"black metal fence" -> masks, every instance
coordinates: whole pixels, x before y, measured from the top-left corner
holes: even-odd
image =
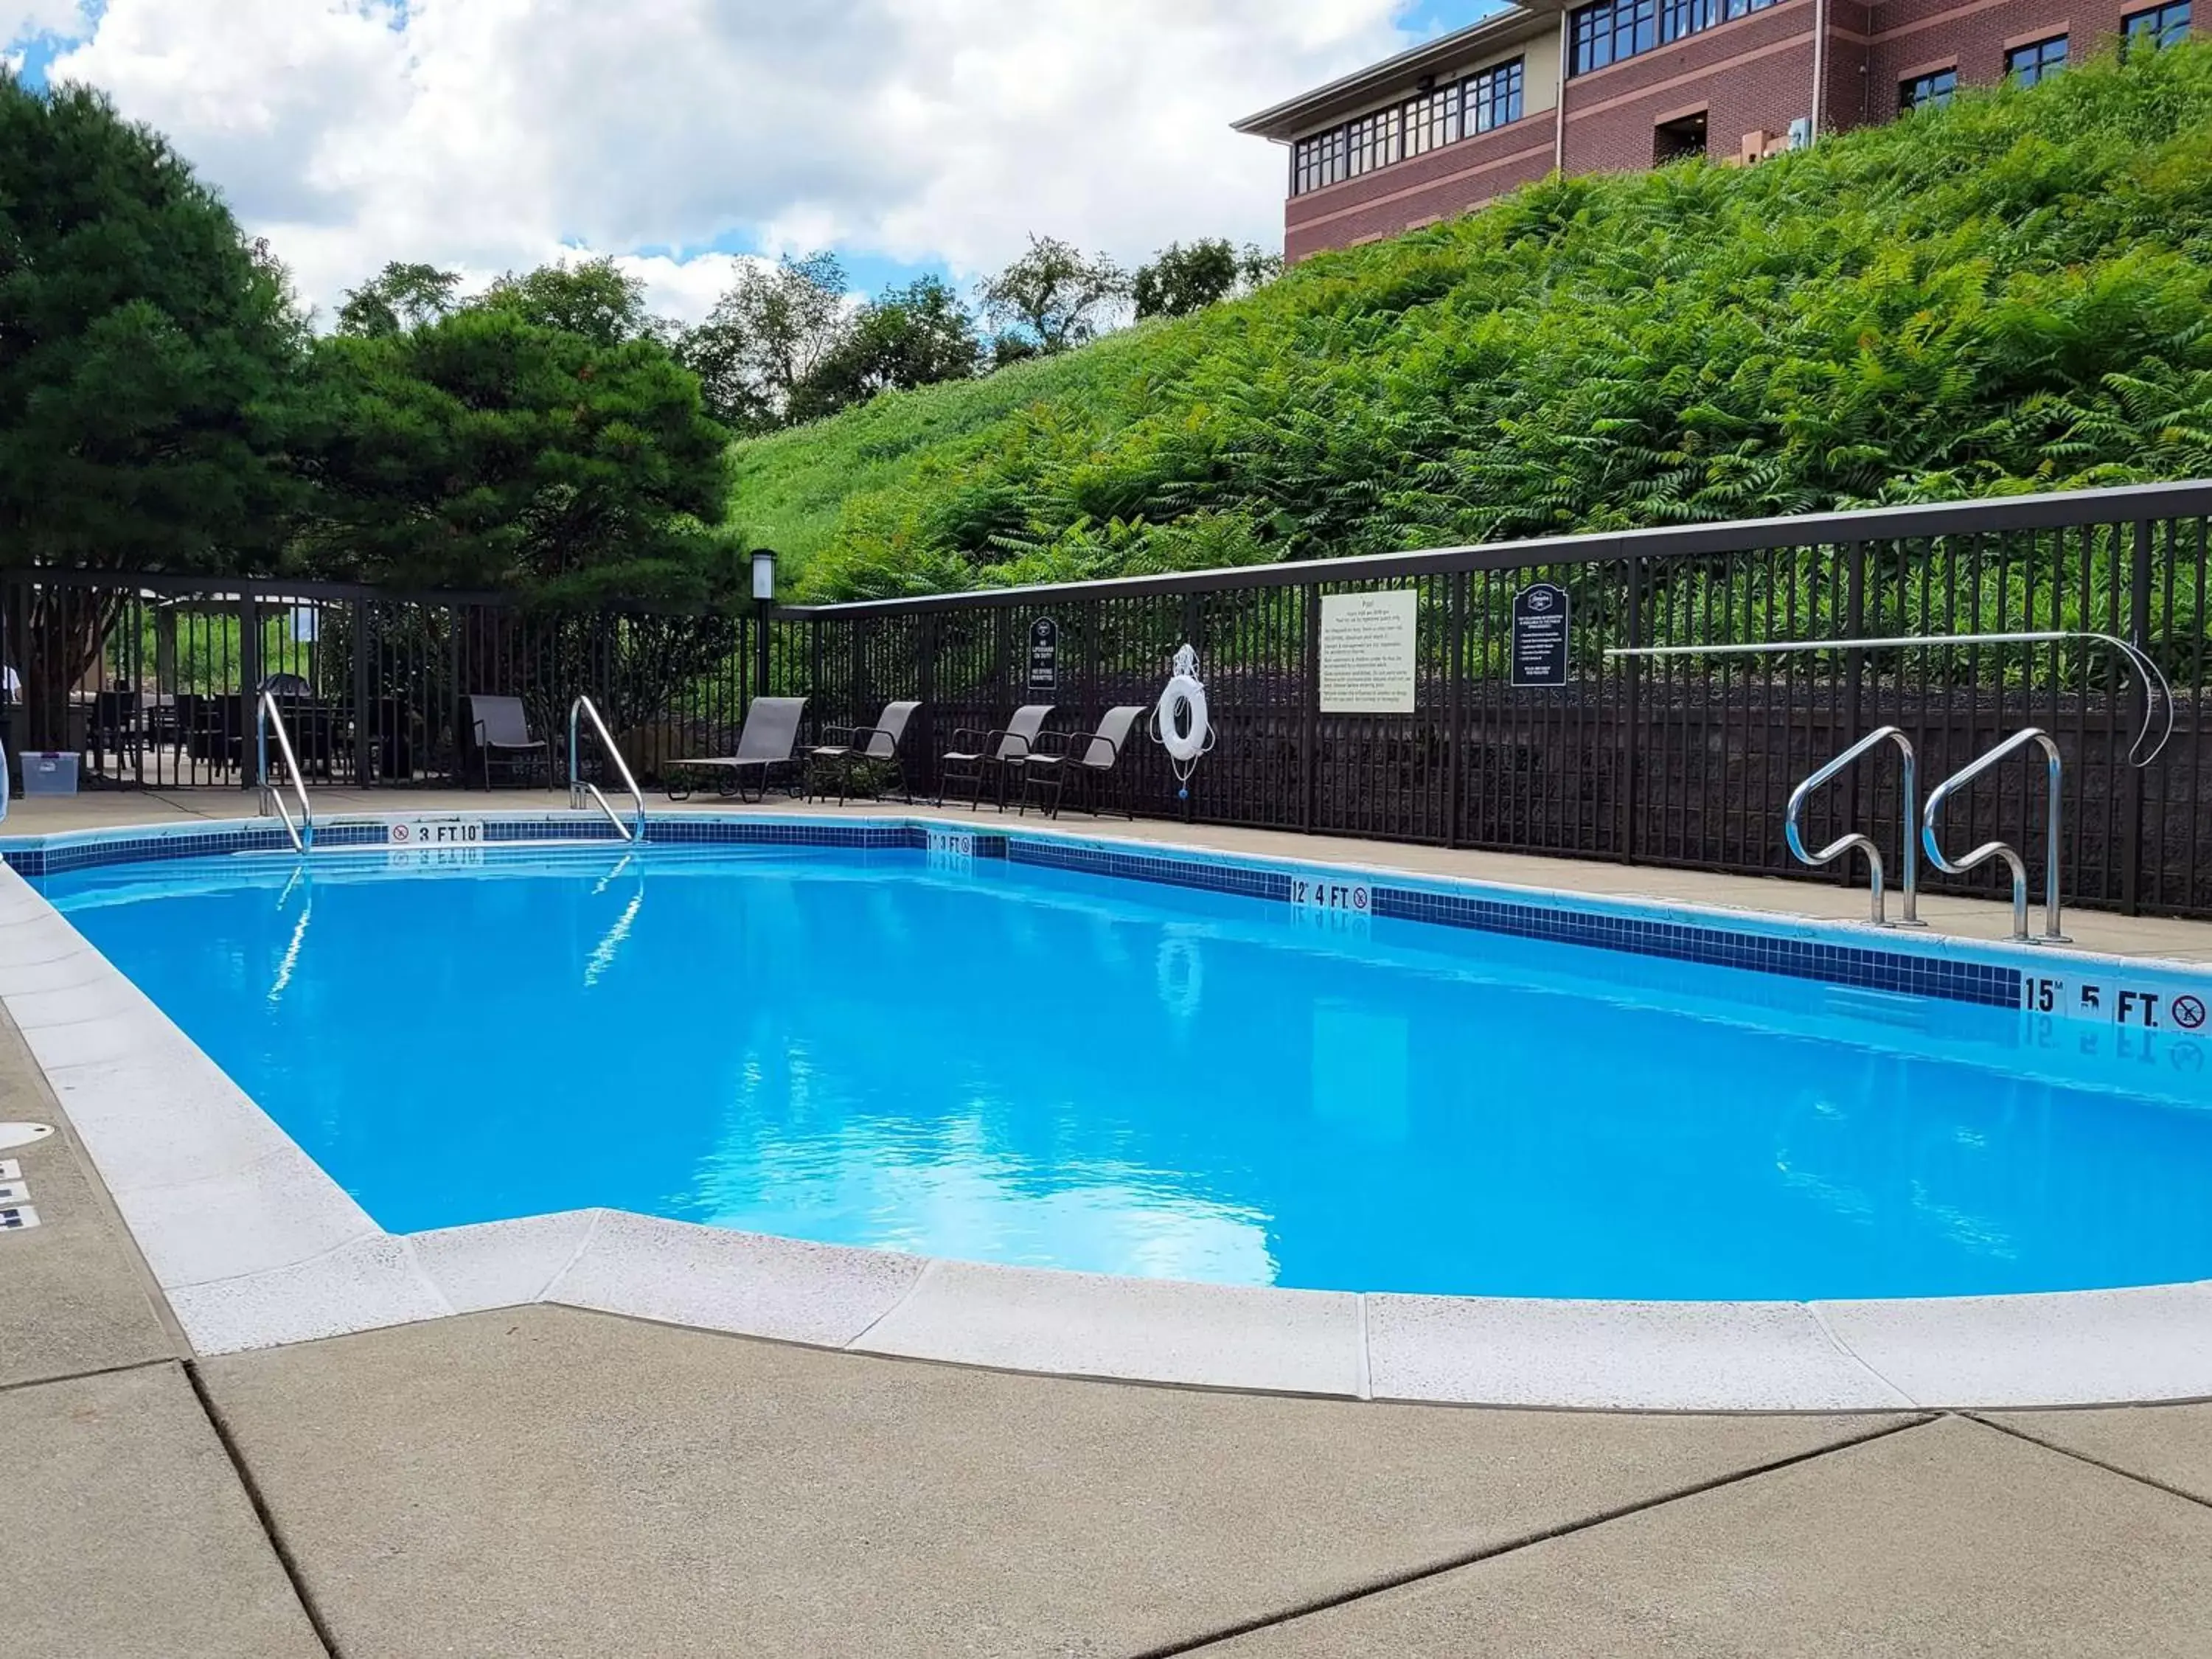
[[[909,757],[925,789],[956,729],[997,727],[1018,703],[1054,702],[1056,727],[1086,728],[1115,704],[1154,702],[1181,644],[1196,647],[1218,738],[1183,798],[1160,747],[1140,740],[1124,763],[1134,810],[1200,822],[1767,874],[1802,874],[1783,844],[1785,804],[1797,781],[1875,725],[1898,724],[1914,739],[1929,786],[2027,724],[2053,732],[2068,765],[2064,867],[2069,903],[2212,916],[2212,734],[2207,719],[2212,483],[2187,483],[1565,538],[1373,558],[727,616],[542,611],[491,595],[393,595],[344,586],[32,571],[0,579],[0,640],[19,678],[9,720],[19,744],[79,750],[93,783],[167,787],[251,782],[253,691],[283,695],[310,778],[360,785],[482,781],[463,699],[473,693],[522,696],[539,732],[558,733],[574,696],[592,695],[641,778],[659,780],[683,757],[730,753],[752,696],[805,696],[811,731],[872,723],[887,701],[921,699]],[[1348,715],[1322,706],[1322,603],[1332,594],[1412,592],[1417,618],[1412,713]],[[2145,718],[2166,721],[2119,653],[2089,641],[1652,658],[1614,653],[1652,647],[2037,632],[2105,633],[2139,645],[2172,680],[2174,738],[2149,768],[2128,763]],[[1516,690],[1508,680],[1513,596],[1540,581],[1570,595],[1569,678],[1557,688]],[[2025,757],[1955,804],[1948,839],[1960,847],[2002,835],[2042,860],[2039,766]],[[1899,776],[1886,758],[1839,781],[1808,813],[1812,837],[1863,826],[1895,848]],[[1032,692],[1030,630],[1042,619],[1055,625],[1052,689]],[[1992,891],[1996,868],[1954,886]]]

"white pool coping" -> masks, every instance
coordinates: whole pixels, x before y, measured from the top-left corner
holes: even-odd
[[[1651,1411],[1804,1412],[2114,1404],[2212,1398],[2212,1281],[2141,1289],[1987,1297],[1817,1303],[1641,1303],[1347,1294],[1213,1285],[989,1266],[752,1235],[601,1209],[403,1237],[387,1234],[143,994],[15,872],[0,867],[0,997],[57,1093],[196,1351],[209,1355],[261,1349],[477,1311],[546,1302],[734,1334],[870,1353],[1057,1375],[1367,1400]],[[1424,886],[1743,926],[1753,914],[1506,890],[1319,857],[1309,866]],[[1282,866],[1163,842],[1095,840],[1027,824],[1019,832],[1137,854]],[[1895,946],[1869,929],[1765,916],[1775,930]],[[50,846],[175,832],[118,829],[38,838]],[[2212,985],[2212,975],[2186,964],[2156,964],[2193,985]],[[836,819],[842,823],[921,822],[891,814]],[[2144,963],[2072,957],[2138,974]]]

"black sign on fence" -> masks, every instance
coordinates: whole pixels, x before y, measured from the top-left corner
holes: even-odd
[[[1537,583],[1520,591],[1513,599],[1510,656],[1510,684],[1516,689],[1560,689],[1568,684],[1570,675],[1570,598],[1565,590],[1553,583]]]
[[[1034,622],[1030,629],[1027,687],[1031,693],[1056,693],[1059,688],[1057,623],[1048,617],[1040,617]]]

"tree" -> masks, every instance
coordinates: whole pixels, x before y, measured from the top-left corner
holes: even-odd
[[[571,264],[551,264],[518,276],[511,272],[497,279],[477,303],[480,307],[508,312],[538,325],[582,337],[604,348],[634,340],[661,337],[668,328],[647,310],[643,282],[623,275],[610,258]]]
[[[337,318],[338,332],[362,337],[389,337],[449,314],[455,307],[461,276],[426,264],[389,263],[377,277],[346,293]]]
[[[1030,235],[1029,250],[1002,272],[981,284],[981,295],[985,313],[997,326],[1050,355],[1091,340],[1109,325],[1115,307],[1129,296],[1130,278],[1105,255],[1086,256],[1068,242]]]
[[[316,345],[321,421],[314,456],[320,511],[308,537],[319,568],[399,585],[518,590],[535,598],[580,603],[647,599],[690,602],[719,597],[736,581],[736,555],[715,530],[726,496],[726,434],[702,414],[698,381],[654,338],[607,339],[611,308],[572,313],[582,327],[551,326],[518,295],[563,291],[562,282],[520,280],[473,304],[395,336],[334,336]]]
[[[11,562],[138,570],[245,570],[274,562],[295,496],[285,440],[307,332],[281,266],[243,237],[228,210],[155,132],[122,121],[104,95],[74,86],[37,94],[0,68],[0,533]],[[58,742],[69,690],[91,665],[115,620],[114,600],[55,594],[31,620],[30,637],[46,642],[22,665],[31,742]]]
[[[889,289],[855,314],[843,337],[794,393],[789,412],[794,421],[817,418],[870,399],[882,392],[971,378],[976,374],[981,350],[972,315],[949,283],[936,276],[925,276],[903,287]]]
[[[822,252],[796,261],[787,255],[775,265],[748,264],[702,325],[681,335],[676,345],[678,359],[699,378],[708,413],[732,430],[760,432],[787,424],[799,390],[844,342],[853,326],[846,275],[835,254]]]
[[[1258,289],[1281,274],[1281,259],[1250,244],[1240,252],[1224,238],[1196,240],[1188,248],[1173,243],[1137,271],[1132,289],[1138,319],[1188,315],[1218,302]]]

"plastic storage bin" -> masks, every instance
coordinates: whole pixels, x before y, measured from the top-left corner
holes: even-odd
[[[21,757],[24,796],[74,795],[79,788],[79,757],[74,753],[27,752]]]

